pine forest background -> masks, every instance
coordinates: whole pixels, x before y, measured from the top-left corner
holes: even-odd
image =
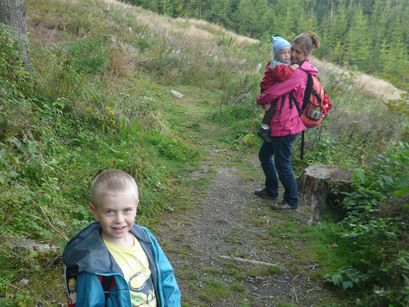
[[[238,33],[268,41],[272,34],[278,34],[289,39],[306,30],[312,30],[319,34],[322,46],[316,55],[336,64],[345,65],[373,74],[392,81],[397,86],[408,89],[409,77],[409,30],[409,2],[404,0],[302,0],[131,0],[126,1],[156,12],[174,17],[180,16],[204,19],[221,25]]]

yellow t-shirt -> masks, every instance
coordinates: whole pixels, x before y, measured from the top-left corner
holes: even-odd
[[[120,267],[128,284],[130,290],[132,307],[142,306],[147,307],[155,307],[157,306],[153,283],[150,269],[148,259],[138,240],[134,236],[134,243],[132,247],[118,247],[109,242],[104,240],[105,245]]]

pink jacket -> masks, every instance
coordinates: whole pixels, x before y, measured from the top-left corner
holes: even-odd
[[[297,102],[300,107],[301,108],[307,83],[307,79],[308,75],[307,72],[313,75],[317,75],[318,71],[307,59],[288,79],[282,82],[274,84],[267,89],[260,95],[257,98],[257,103],[261,105],[271,103],[274,99],[279,98],[276,106],[276,110],[270,125],[271,129],[271,136],[284,136],[296,134],[305,129],[305,127],[301,120],[296,107],[294,106],[290,109],[289,93],[293,92]]]

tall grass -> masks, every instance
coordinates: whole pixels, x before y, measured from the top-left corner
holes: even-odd
[[[26,1],[28,31],[30,35],[30,54],[33,71],[26,71],[19,55],[19,41],[7,30],[1,28],[0,66],[1,94],[0,173],[0,224],[2,228],[1,239],[6,242],[18,242],[26,238],[57,245],[59,250],[40,255],[36,251],[20,253],[7,245],[0,250],[0,305],[49,305],[64,301],[61,281],[60,268],[52,265],[68,238],[92,220],[88,207],[88,188],[93,176],[103,169],[120,168],[135,176],[140,187],[141,201],[138,210],[138,222],[152,227],[163,211],[172,209],[171,199],[179,192],[173,181],[198,163],[199,153],[188,140],[173,129],[167,114],[171,100],[168,87],[182,85],[200,86],[203,90],[222,91],[236,83],[235,75],[256,66],[255,57],[248,58],[249,50],[257,50],[253,41],[239,51],[235,46],[236,42],[244,47],[246,39],[217,28],[208,31],[195,22],[183,23],[131,7],[123,6],[120,2],[86,1]],[[18,285],[21,279],[36,279],[30,289]],[[52,290],[52,298],[46,294]]]
[[[134,175],[141,188],[138,222],[152,226],[164,210],[171,209],[171,198],[180,191],[168,182],[197,165],[200,155],[188,139],[173,129],[168,113],[172,100],[169,95],[169,88],[188,85],[198,91],[215,93],[217,107],[208,118],[230,128],[223,141],[239,150],[246,150],[249,144],[253,152],[259,142],[254,135],[261,113],[254,102],[262,72],[256,68],[269,57],[268,47],[200,21],[190,20],[175,20],[112,1],[84,1],[28,0],[26,4],[31,45],[30,52],[33,71],[26,71],[18,51],[20,42],[8,31],[1,27],[0,64],[1,99],[0,132],[0,209],[1,240],[10,242],[28,238],[62,246],[70,236],[92,219],[88,207],[88,186],[94,175],[103,169],[120,168]],[[329,92],[335,105],[320,137],[316,131],[309,132],[307,163],[331,163],[350,167],[359,165],[402,138],[401,116],[390,111],[382,103],[357,92],[350,92],[346,81],[330,80]],[[35,252],[25,255],[7,247],[0,250],[0,305],[33,305],[39,302],[50,305],[63,299],[59,268],[52,265],[58,258],[58,252],[43,256]],[[16,285],[24,278],[35,279],[30,290]],[[56,299],[47,295],[47,284],[54,284],[53,292],[62,295]]]

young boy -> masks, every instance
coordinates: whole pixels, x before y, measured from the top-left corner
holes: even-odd
[[[115,170],[108,170],[98,175],[91,184],[91,209],[96,221],[88,226],[68,242],[64,250],[63,261],[66,266],[66,276],[67,291],[69,298],[69,306],[85,307],[92,306],[180,306],[180,291],[177,284],[172,267],[152,233],[144,227],[134,224],[139,200],[137,185],[133,177],[123,171]]]
[[[268,87],[274,84],[285,80],[293,73],[293,69],[297,68],[298,65],[290,67],[291,45],[288,41],[279,36],[272,36],[272,60],[268,62],[263,78],[260,84],[260,90],[262,94]],[[258,134],[265,142],[271,142],[270,135],[270,129],[271,123],[275,110],[276,102],[263,105],[265,112],[260,129],[259,128]]]

